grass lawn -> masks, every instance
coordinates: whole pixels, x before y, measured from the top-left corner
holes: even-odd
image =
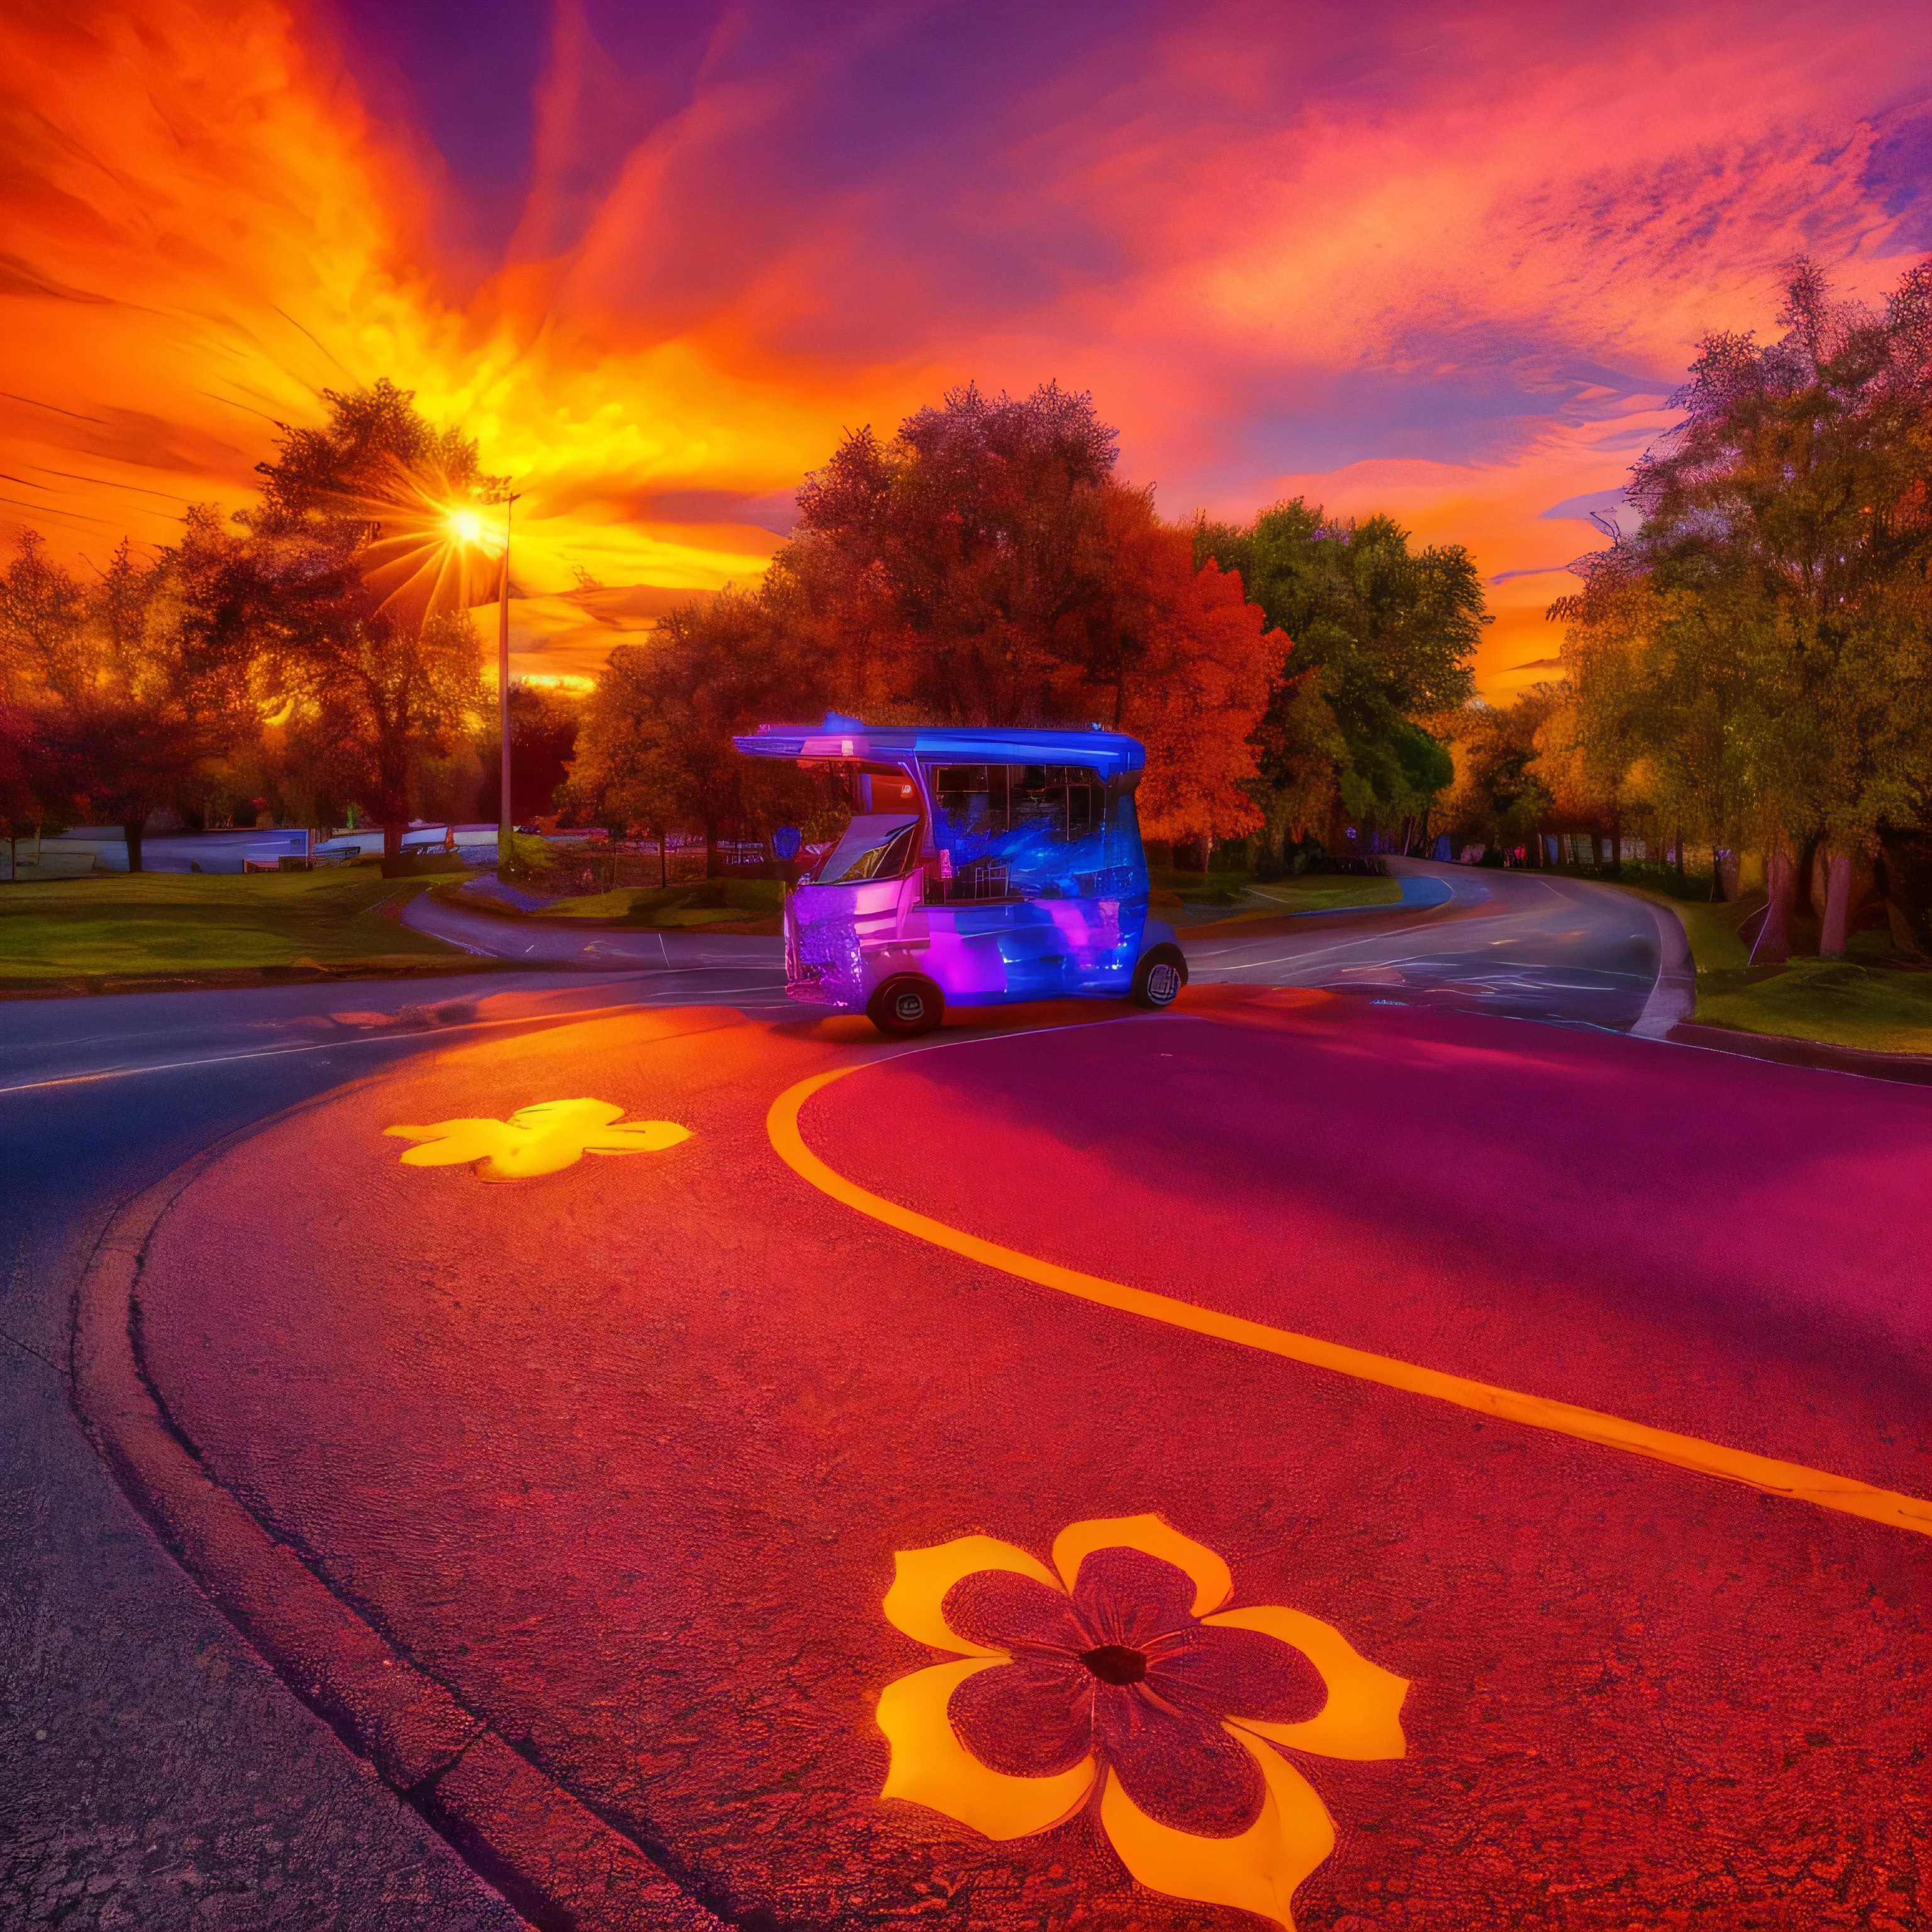
[[[1400,882],[1394,878],[1353,876],[1310,873],[1252,886],[1252,891],[1259,896],[1276,901],[1287,911],[1304,912],[1399,904],[1402,897]]]
[[[459,962],[471,969],[486,964],[402,925],[394,914],[428,881],[385,880],[373,862],[314,871],[234,876],[163,874],[92,875],[70,880],[0,885],[0,986],[22,989],[63,982],[169,977],[234,979],[318,968],[410,972]]]
[[[1672,911],[1684,923],[1696,968],[1696,1023],[1886,1052],[1932,1054],[1932,970],[1899,962],[1886,933],[1855,932],[1846,959],[1794,958],[1785,964],[1752,967],[1738,926],[1766,903],[1762,892],[1744,894],[1732,904],[1680,900],[1644,889],[1626,887]]]
[[[580,920],[606,926],[686,928],[729,924],[734,927],[769,926],[776,932],[783,906],[783,886],[776,880],[714,880],[643,890],[620,889],[604,893],[555,901],[532,916],[551,920]]]
[[[1250,920],[1400,903],[1400,882],[1391,878],[1308,873],[1261,884],[1250,873],[1202,874],[1154,868],[1150,870],[1153,908],[1156,917],[1166,908],[1224,909],[1228,918]]]
[[[1699,973],[1696,1018],[1698,1022],[1891,1053],[1932,1054],[1932,973],[1862,965],[1853,957],[1842,960],[1796,959],[1783,966]]]

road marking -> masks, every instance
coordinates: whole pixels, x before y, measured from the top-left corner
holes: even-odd
[[[608,1016],[673,1004],[668,1001],[616,1003],[594,1008],[534,1014],[383,1032],[359,1033],[286,1047],[262,1048],[172,1063],[113,1068],[46,1078],[0,1088],[0,1096],[106,1080],[268,1058],[332,1051],[350,1046],[417,1040],[466,1031]]]
[[[978,1238],[872,1193],[832,1170],[806,1144],[798,1120],[804,1102],[828,1084],[884,1060],[843,1066],[801,1081],[780,1094],[767,1113],[767,1135],[780,1158],[805,1180],[836,1202],[880,1222],[978,1263],[1084,1300],[1366,1382],[1727,1480],[1922,1534],[1932,1535],[1932,1502],[1814,1469],[1262,1324],[1166,1295],[1082,1274]]]

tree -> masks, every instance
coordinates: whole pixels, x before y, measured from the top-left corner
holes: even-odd
[[[265,480],[259,506],[243,514],[257,586],[249,617],[271,652],[274,674],[302,715],[298,734],[326,782],[340,795],[367,796],[383,828],[386,855],[399,853],[424,758],[447,754],[482,705],[478,643],[466,610],[484,590],[470,549],[451,542],[445,513],[451,504],[489,500],[502,485],[480,471],[476,444],[454,430],[438,430],[414,408],[412,395],[385,380],[355,393],[323,392],[331,417],[326,427],[286,430],[276,459],[257,466]]]
[[[1815,851],[1829,853],[1824,950],[1843,949],[1850,862],[1921,836],[1932,794],[1932,262],[1910,271],[1880,314],[1835,301],[1816,267],[1801,260],[1791,269],[1777,344],[1730,333],[1707,337],[1677,401],[1684,419],[1637,464],[1629,494],[1645,514],[1637,535],[1576,566],[1586,587],[1552,609],[1566,623],[1565,674],[1575,695],[1580,738],[1599,760],[1646,765],[1665,810],[1698,810],[1714,836],[1751,836],[1797,862],[1786,873],[1805,911]],[[1910,910],[1924,943],[1923,904]]]
[[[1421,815],[1453,780],[1454,765],[1441,742],[1420,722],[1459,707],[1474,691],[1469,662],[1487,616],[1474,563],[1460,546],[1432,547],[1412,554],[1408,534],[1385,515],[1338,523],[1298,499],[1276,505],[1244,526],[1198,519],[1194,536],[1196,556],[1234,572],[1294,654],[1280,662],[1262,724],[1262,809],[1272,826],[1305,825],[1339,808],[1362,824],[1392,826]],[[1327,810],[1317,811],[1314,800],[1326,790]]]
[[[1323,691],[1319,668],[1312,666],[1290,675],[1285,667],[1270,688],[1264,714],[1252,736],[1258,754],[1253,794],[1259,802],[1269,850],[1278,860],[1287,843],[1300,847],[1318,824],[1325,827],[1340,794],[1340,776],[1348,755],[1347,743]]]
[[[800,491],[800,531],[775,559],[755,602],[784,642],[791,690],[817,692],[842,710],[881,723],[942,720],[1032,727],[1104,721],[1148,740],[1149,773],[1141,795],[1144,821],[1156,837],[1210,838],[1238,835],[1261,822],[1248,794],[1256,755],[1248,742],[1286,640],[1264,643],[1262,612],[1243,601],[1239,579],[1192,556],[1190,534],[1160,521],[1150,494],[1115,481],[1116,432],[1100,420],[1090,398],[1047,383],[1026,398],[987,398],[970,384],[905,420],[890,444],[867,428],[849,436]]]
[[[707,604],[681,606],[662,620],[650,645],[616,648],[584,710],[566,797],[573,812],[622,830],[634,823],[662,832],[672,826],[701,825],[706,843],[707,874],[716,871],[717,843],[728,831],[760,827],[796,814],[800,776],[788,769],[774,772],[736,755],[731,737],[784,715],[808,715],[824,704],[788,647],[787,638],[756,596],[728,590]]]
[[[1456,716],[1455,739],[1458,752],[1456,784],[1444,808],[1460,828],[1474,834],[1488,847],[1504,851],[1535,843],[1552,806],[1552,795],[1538,774],[1540,740],[1561,699],[1552,686],[1539,684],[1502,706],[1473,701]]]
[[[556,809],[556,794],[567,779],[584,710],[584,699],[574,693],[512,681],[509,699],[512,759],[512,816],[521,820],[548,815]],[[482,782],[476,809],[481,818],[498,820],[501,783],[500,739],[498,719],[494,709],[478,735],[476,749],[481,762]]]
[[[18,881],[18,838],[38,831],[50,815],[41,794],[45,790],[44,753],[32,715],[0,696],[0,826],[9,843],[9,880]]]
[[[1093,626],[1106,601],[1105,546],[1094,542],[1117,460],[1116,431],[1100,421],[1090,396],[1066,393],[1050,382],[1024,399],[986,396],[970,382],[905,420],[889,445],[867,427],[848,436],[823,470],[808,476],[799,493],[800,527],[770,572],[774,601],[840,665],[840,682],[872,703],[870,713],[1031,727],[1066,718],[1094,649]]]
[[[1240,578],[1208,562],[1196,569],[1190,532],[1159,524],[1145,496],[1124,492],[1114,502],[1110,621],[1094,627],[1094,640],[1104,645],[1087,663],[1093,709],[1112,698],[1111,722],[1141,739],[1148,748],[1147,773],[1136,799],[1142,833],[1156,840],[1204,842],[1240,836],[1260,827],[1263,820],[1252,798],[1258,751],[1252,740],[1267,701],[1270,671],[1282,657],[1286,640],[1266,632],[1262,609],[1245,600]]]
[[[209,761],[256,722],[249,701],[246,664],[220,628],[206,622],[207,579],[220,568],[227,545],[212,512],[190,511],[183,542],[151,566],[138,563],[124,539],[95,584],[84,586],[46,557],[37,536],[27,532],[0,584],[0,635],[4,635],[10,687],[32,722],[12,734],[20,791],[45,808],[122,826],[131,872],[142,869],[142,830],[157,808],[191,807]]]

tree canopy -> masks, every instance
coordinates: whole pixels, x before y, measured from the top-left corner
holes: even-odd
[[[746,810],[746,778],[729,760],[728,735],[784,715],[808,717],[829,706],[875,722],[951,722],[1036,727],[1100,722],[1141,735],[1150,746],[1142,820],[1155,838],[1238,836],[1260,822],[1249,792],[1257,756],[1250,741],[1286,640],[1266,638],[1262,611],[1244,598],[1238,577],[1195,559],[1190,531],[1162,523],[1149,494],[1114,480],[1115,436],[1085,397],[1047,384],[1022,400],[964,386],[906,419],[889,442],[868,427],[850,434],[800,490],[800,524],[758,588],[689,605],[666,621],[650,646],[618,652],[589,707],[573,793],[586,809],[655,822],[680,809],[712,827]]]
[[[1295,833],[1340,812],[1364,824],[1390,826],[1425,812],[1454,777],[1450,755],[1423,722],[1465,704],[1474,690],[1471,661],[1487,614],[1474,562],[1460,545],[1411,550],[1408,534],[1387,515],[1338,521],[1299,498],[1275,505],[1245,526],[1200,519],[1194,534],[1196,556],[1236,572],[1269,622],[1294,648],[1277,665],[1259,734],[1258,797],[1271,826]]]
[[[330,416],[325,426],[286,430],[275,458],[256,466],[264,480],[259,504],[240,517],[254,539],[246,551],[253,595],[243,620],[253,626],[263,668],[295,710],[291,729],[311,767],[337,797],[370,800],[391,853],[400,849],[424,758],[447,753],[482,704],[477,640],[466,612],[482,589],[475,548],[452,542],[446,517],[450,506],[488,500],[502,485],[480,472],[476,444],[452,428],[439,430],[415,408],[412,396],[385,381],[356,393],[323,392]]]
[[[211,512],[191,511],[182,543],[143,564],[124,540],[93,581],[84,584],[50,559],[30,532],[0,577],[0,772],[11,823],[90,820],[123,826],[132,869],[140,869],[142,829],[155,810],[193,808],[224,756],[260,724],[250,688],[250,660],[226,620],[225,602],[234,545]]]
[[[1801,892],[1809,878],[1808,854],[1822,845],[1847,857],[1889,854],[1900,871],[1924,842],[1932,788],[1932,262],[1908,272],[1880,311],[1837,300],[1815,265],[1792,266],[1775,343],[1726,332],[1707,337],[1676,400],[1683,421],[1636,466],[1629,494],[1644,515],[1638,532],[1575,566],[1584,586],[1550,610],[1563,625],[1566,710],[1551,732],[1556,759],[1599,796],[1637,804],[1712,842],[1795,850]]]

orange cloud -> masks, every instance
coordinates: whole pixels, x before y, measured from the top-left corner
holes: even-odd
[[[801,10],[755,0],[717,11],[556,0],[527,86],[528,136],[485,128],[517,168],[482,186],[438,148],[408,90],[340,16],[260,0],[82,0],[0,19],[0,517],[92,555],[120,535],[165,542],[189,500],[242,501],[278,423],[316,420],[320,390],[389,376],[480,439],[485,467],[519,479],[518,578],[554,600],[584,571],[610,586],[709,590],[761,570],[799,478],[862,422],[886,427],[953,382],[1088,387],[1123,432],[1124,472],[1157,484],[1167,512],[1238,514],[1298,491],[1344,512],[1387,508],[1430,538],[1468,543],[1494,587],[1480,676],[1493,694],[1540,674],[1554,569],[1598,540],[1586,520],[1545,513],[1619,485],[1706,329],[1772,326],[1780,262],[1808,250],[1851,292],[1874,296],[1931,241],[1932,46],[1901,0],[1819,20],[1814,8],[1626,8],[1609,16],[1512,3],[1449,20],[1409,0],[1370,10],[1244,6],[930,9],[867,3]],[[531,647],[568,633],[572,669],[595,658],[597,635],[563,608],[519,622]],[[480,61],[488,24],[466,13],[449,28]]]

